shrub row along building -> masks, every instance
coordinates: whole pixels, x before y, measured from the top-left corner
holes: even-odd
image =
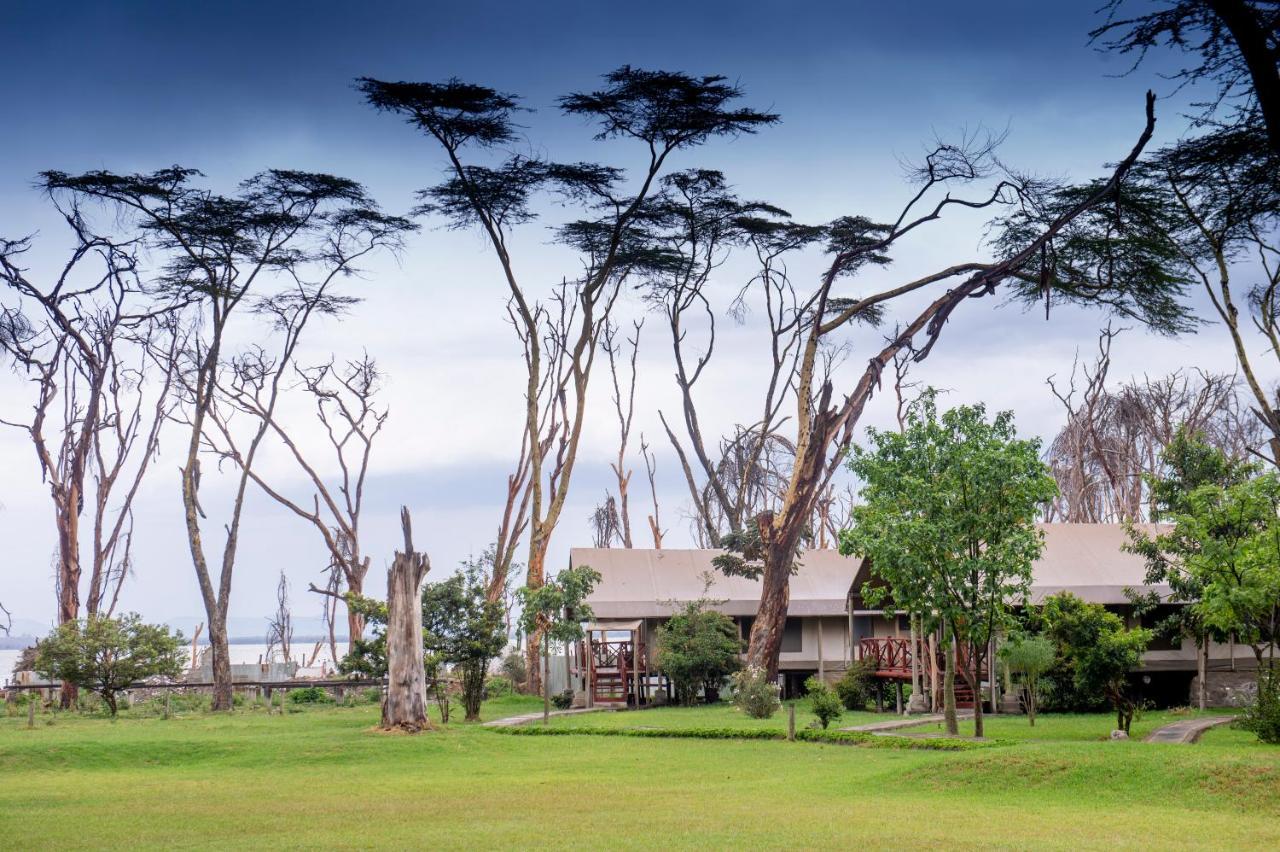
[[[649,660],[656,628],[683,604],[701,599],[734,620],[745,645],[760,596],[760,581],[722,575],[711,562],[721,551],[700,549],[616,549],[578,548],[571,551],[572,566],[589,565],[602,577],[589,599],[594,615],[585,645],[574,654],[571,675],[592,703],[647,701],[666,686]],[[834,681],[854,660],[874,659],[879,676],[901,683],[919,683],[915,693],[935,692],[928,637],[913,637],[907,614],[868,606],[864,592],[873,580],[868,562],[829,550],[806,551],[791,582],[790,601],[778,672],[785,696],[798,694],[805,679],[813,674]],[[1040,524],[1046,538],[1043,552],[1032,568],[1031,603],[1064,591],[1120,614],[1133,625],[1154,626],[1176,603],[1136,616],[1129,592],[1156,592],[1164,601],[1170,597],[1168,587],[1146,585],[1143,559],[1122,549],[1127,537],[1121,524]],[[1195,680],[1202,665],[1211,705],[1238,703],[1257,663],[1249,648],[1211,642],[1201,659],[1194,641],[1157,637],[1132,677],[1142,699],[1160,706],[1185,705],[1198,690]],[[984,700],[1000,696],[1002,683],[985,675]]]

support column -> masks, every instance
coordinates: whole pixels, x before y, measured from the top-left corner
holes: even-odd
[[[823,643],[823,620],[821,616],[816,617],[817,627],[817,643],[818,665],[818,676],[819,680],[825,681],[825,673]]]

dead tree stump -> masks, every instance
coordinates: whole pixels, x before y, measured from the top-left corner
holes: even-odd
[[[396,554],[388,572],[387,622],[386,633],[388,678],[386,694],[383,701],[381,727],[386,730],[397,729],[414,733],[430,727],[427,712],[420,587],[430,566],[427,556],[413,549],[410,516],[407,508],[402,507],[401,515],[405,550]]]

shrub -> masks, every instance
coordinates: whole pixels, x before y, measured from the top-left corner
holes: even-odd
[[[1014,636],[1000,650],[999,655],[1009,671],[1019,676],[1024,701],[1030,725],[1034,726],[1040,699],[1041,687],[1040,682],[1041,676],[1053,667],[1056,657],[1056,647],[1048,637],[1040,635]]]
[[[488,699],[504,697],[510,695],[514,692],[514,686],[511,680],[505,676],[499,675],[490,677],[486,680],[485,687],[485,694]]]
[[[558,710],[566,710],[571,708],[573,702],[574,694],[573,689],[567,689],[551,696],[551,702]]]
[[[761,719],[770,718],[781,706],[779,695],[780,690],[777,684],[768,679],[766,671],[758,666],[750,666],[736,673],[732,678],[733,698],[734,705],[751,717]]]
[[[504,657],[501,664],[501,669],[505,677],[509,679],[515,689],[520,690],[525,688],[528,676],[526,663],[523,653],[517,650],[513,650]]]
[[[333,699],[324,688],[317,686],[312,686],[289,690],[287,696],[288,702],[293,705],[306,704],[322,704],[333,703]]]
[[[863,712],[873,697],[872,673],[875,666],[874,661],[864,659],[853,662],[835,685],[835,691],[846,710]]]
[[[1261,742],[1272,744],[1280,744],[1280,672],[1274,668],[1260,673],[1256,701],[1248,707],[1238,723],[1239,728],[1253,732]]]
[[[689,603],[657,630],[658,650],[655,659],[658,668],[669,677],[675,689],[677,703],[688,705],[695,703],[700,689],[707,700],[712,700],[725,678],[742,667],[738,656],[741,648],[736,626],[730,618],[709,608],[711,602],[701,599]]]
[[[823,679],[812,676],[806,680],[805,685],[812,711],[819,721],[824,730],[829,727],[830,722],[840,717],[843,713],[843,705],[841,699]]]

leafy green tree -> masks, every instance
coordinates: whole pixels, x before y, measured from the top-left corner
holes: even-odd
[[[63,623],[37,646],[35,670],[46,677],[68,682],[101,695],[113,716],[117,714],[117,695],[133,683],[152,677],[175,678],[182,672],[185,660],[183,635],[171,633],[167,626],[143,623],[139,614],[132,613],[116,618],[94,616]]]
[[[873,660],[864,659],[853,661],[835,685],[835,689],[846,709],[853,711],[864,711],[871,700],[875,687],[873,683],[875,666]]]
[[[935,390],[927,390],[909,411],[904,431],[868,430],[871,449],[854,448],[849,467],[863,483],[862,504],[854,509],[852,528],[841,532],[841,552],[869,557],[872,575],[885,583],[866,588],[867,601],[881,605],[890,598],[896,608],[933,615],[946,629],[946,638],[967,648],[969,667],[963,674],[975,694],[975,735],[983,736],[979,675],[994,633],[1008,621],[1010,602],[1025,597],[1030,587],[1032,563],[1044,545],[1035,522],[1040,507],[1056,493],[1056,486],[1040,457],[1038,440],[1017,439],[1012,412],[1001,412],[989,421],[982,405],[957,407],[938,415]],[[948,665],[945,686],[949,733],[956,733],[953,666]]]
[[[1104,696],[1116,713],[1118,729],[1128,732],[1137,707],[1130,683],[1130,673],[1141,665],[1142,657],[1152,637],[1152,631],[1144,628],[1127,629],[1122,618],[1099,605],[1087,602],[1067,591],[1045,599],[1039,615],[1047,635],[1056,644],[1059,662],[1068,671],[1074,688],[1079,691]]]
[[[805,682],[805,687],[812,711],[819,721],[823,729],[828,728],[829,724],[842,716],[844,708],[841,698],[825,681],[815,676],[811,676]]]
[[[544,662],[548,656],[551,642],[568,643],[581,640],[584,635],[582,624],[595,616],[586,600],[602,576],[593,569],[585,565],[565,569],[537,588],[525,586],[516,591],[522,607],[520,626],[527,637],[541,635]],[[544,725],[548,719],[550,707],[549,686],[543,678],[544,708]]]
[[[1023,693],[1030,725],[1034,727],[1040,695],[1041,677],[1054,666],[1056,658],[1056,649],[1052,641],[1046,636],[1032,635],[1034,636],[1012,636],[1001,648],[999,654],[1001,660],[1010,671],[1019,677]]]
[[[655,658],[656,666],[669,677],[675,688],[677,701],[686,705],[695,704],[700,688],[706,693],[718,688],[722,681],[741,667],[740,654],[743,647],[732,619],[710,608],[709,600],[702,599],[689,602],[657,630],[657,652]]]
[[[477,721],[484,695],[484,686],[489,662],[503,651],[506,639],[502,602],[489,600],[487,595],[488,581],[475,567],[471,567],[440,582],[427,584],[422,592],[422,605],[424,629],[424,645],[429,654],[452,666],[459,675],[462,687],[462,700],[466,721]]]
[[[1143,557],[1147,567],[1145,581],[1148,586],[1167,585],[1170,590],[1167,601],[1186,604],[1175,608],[1152,626],[1156,634],[1168,636],[1187,636],[1195,641],[1201,657],[1200,697],[1203,710],[1205,694],[1204,650],[1211,638],[1223,639],[1227,633],[1206,623],[1200,603],[1203,596],[1203,575],[1186,569],[1187,548],[1198,549],[1198,543],[1176,535],[1153,535],[1130,524],[1125,549]],[[1173,520],[1191,509],[1191,494],[1203,486],[1229,487],[1245,481],[1259,470],[1256,464],[1230,457],[1221,449],[1210,443],[1202,433],[1179,429],[1161,454],[1161,472],[1145,478],[1150,491],[1152,521]],[[1164,601],[1156,591],[1130,593],[1138,616],[1153,612]]]

